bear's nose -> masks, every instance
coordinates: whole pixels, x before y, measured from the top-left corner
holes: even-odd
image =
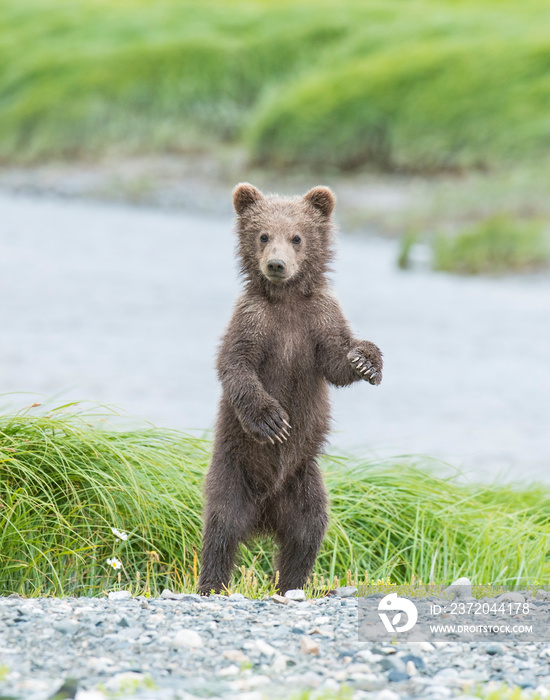
[[[279,259],[273,259],[268,261],[267,268],[270,273],[278,275],[284,272],[285,268],[285,262]]]

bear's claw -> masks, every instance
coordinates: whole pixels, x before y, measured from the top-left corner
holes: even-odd
[[[361,377],[365,379],[370,383],[374,385],[379,384],[381,379],[381,372],[378,371],[371,361],[361,356],[356,356],[351,359],[351,362]]]
[[[283,445],[290,435],[290,431],[291,427],[287,420],[281,415],[271,410],[269,413],[265,414],[261,420],[256,425],[255,433],[262,440],[267,440],[274,446],[276,441]]]

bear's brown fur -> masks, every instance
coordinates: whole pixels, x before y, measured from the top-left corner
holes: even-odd
[[[230,580],[237,545],[255,533],[273,533],[279,548],[276,566],[279,572],[280,591],[303,587],[311,572],[327,526],[327,497],[317,461],[329,429],[328,383],[344,387],[362,379],[378,385],[382,377],[382,355],[374,343],[355,339],[326,279],[332,252],[334,194],[327,188],[317,186],[303,197],[264,196],[250,184],[237,185],[233,197],[237,214],[238,252],[246,284],[222,341],[217,364],[223,391],[217,421],[213,458],[207,475],[200,593],[219,592]]]

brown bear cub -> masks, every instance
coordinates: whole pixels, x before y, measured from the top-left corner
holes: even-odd
[[[377,386],[382,378],[382,354],[375,344],[354,338],[326,279],[332,252],[334,194],[326,187],[316,187],[302,197],[265,196],[250,184],[239,184],[232,194],[237,215],[238,255],[246,283],[220,347],[217,366],[223,390],[216,427],[213,458],[206,478],[206,503],[199,591],[204,595],[228,586],[238,544],[255,534],[273,534],[278,545],[277,566],[280,592],[303,587],[311,572],[328,524],[327,497],[317,460],[329,430],[330,411],[328,385],[346,386],[362,379]]]

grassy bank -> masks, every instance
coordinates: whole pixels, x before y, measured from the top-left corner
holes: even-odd
[[[100,153],[109,148],[138,153],[188,149],[225,142],[245,144],[251,157],[266,165],[348,168],[370,164],[387,169],[437,170],[490,165],[537,158],[550,142],[548,119],[550,47],[550,7],[540,0],[506,1],[390,0],[330,0],[279,2],[272,0],[212,0],[199,4],[190,2],[127,0],[114,4],[99,0],[76,0],[68,4],[59,0],[5,0],[0,7],[0,158],[6,162]]]
[[[153,428],[129,431],[108,429],[98,416],[68,407],[33,416],[35,409],[0,417],[0,593],[94,595],[120,586],[144,593],[158,593],[164,586],[179,590],[193,590],[196,582],[200,541],[201,483],[209,459],[210,442],[179,433]],[[468,485],[433,475],[428,464],[402,459],[378,463],[326,458],[323,465],[332,503],[330,529],[316,566],[316,580],[373,580],[389,577],[396,583],[408,583],[414,578],[427,582],[446,582],[465,574],[477,583],[530,583],[547,580],[550,572],[548,561],[550,496],[546,488]],[[272,574],[270,542],[260,542],[241,552],[239,564],[245,568],[236,575],[233,589],[259,593],[269,590],[267,576]],[[119,560],[123,567],[115,571],[107,560]],[[125,541],[112,531],[112,527],[129,535]]]
[[[430,237],[425,235],[421,242],[422,247],[431,249],[432,266],[436,270],[465,274],[500,274],[514,272],[528,272],[548,268],[550,264],[550,235],[545,225],[540,221],[524,221],[502,214],[496,214],[451,234],[437,233]],[[398,266],[404,269],[414,266],[414,254],[419,238],[411,232],[401,239],[398,257]]]

